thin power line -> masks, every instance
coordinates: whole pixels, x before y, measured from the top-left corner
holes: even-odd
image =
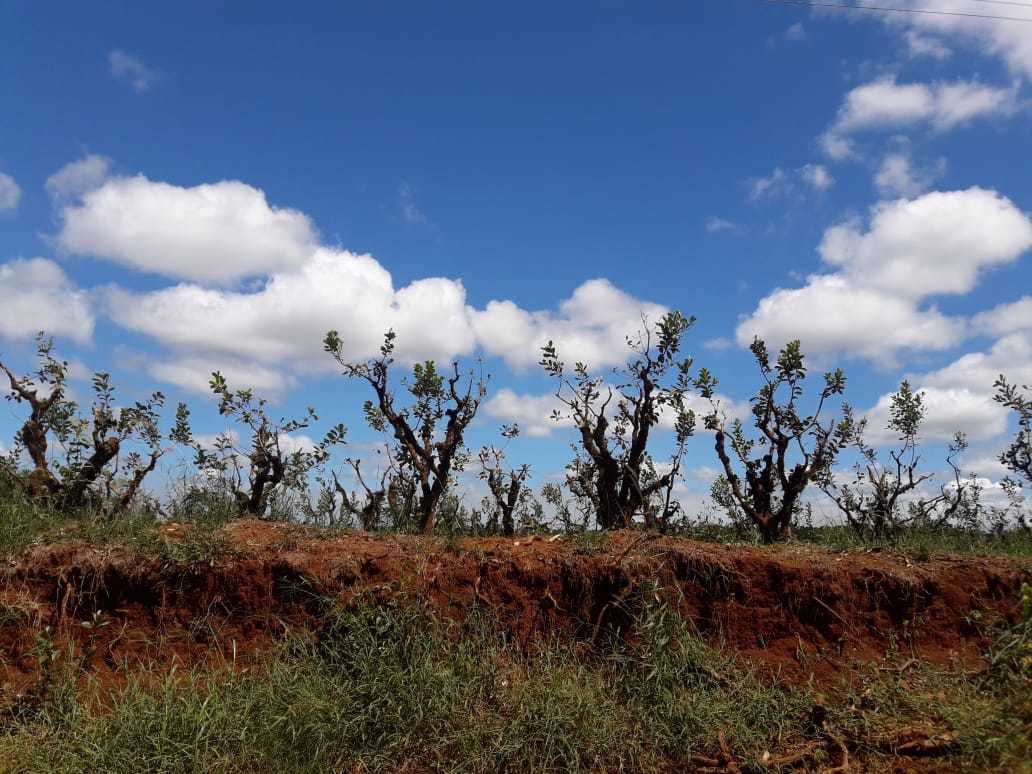
[[[908,14],[931,15],[999,20],[1032,23],[1032,17],[1016,17],[954,11],[866,5],[848,5],[840,3],[824,2],[819,2],[815,0],[763,0],[768,3],[777,3],[802,7],[821,8],[829,8],[842,10],[867,11]]]
[[[979,2],[996,5],[1028,8],[1032,8],[1032,2],[1023,2],[1020,0],[968,0],[972,2]]]

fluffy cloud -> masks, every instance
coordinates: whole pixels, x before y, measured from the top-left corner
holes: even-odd
[[[916,166],[908,152],[903,150],[888,153],[883,159],[874,177],[874,185],[882,198],[915,197],[927,191],[935,181],[944,175],[946,170],[946,160],[941,158],[932,166],[925,168]]]
[[[1000,336],[1021,331],[1027,331],[1032,332],[1032,297],[1027,295],[1014,302],[1001,304],[991,310],[979,314],[972,318],[972,328],[977,332]]]
[[[1032,246],[1032,221],[1009,200],[995,192],[974,187],[963,191],[933,192],[916,199],[877,204],[872,210],[868,229],[854,221],[833,227],[826,232],[820,250],[822,258],[829,264],[843,269],[863,283],[901,296],[914,298],[943,293],[955,294],[969,292],[976,283],[980,272],[993,266],[1011,262]]]
[[[375,354],[388,327],[398,332],[398,350],[400,357],[446,359],[471,352],[475,343],[466,312],[464,287],[459,282],[441,278],[420,279],[396,291],[389,273],[373,257],[320,247],[299,269],[274,274],[255,292],[230,291],[186,284],[141,294],[111,288],[106,295],[110,315],[121,326],[144,333],[169,346],[192,352],[224,353],[264,362],[286,362],[329,363],[328,356],[322,352],[321,342],[328,329],[339,330],[349,357],[364,358]]]
[[[0,266],[0,298],[4,299],[0,307],[0,336],[15,339],[29,338],[42,328],[51,334],[70,338],[81,343],[89,342],[95,323],[87,294],[77,289],[55,262],[41,258],[14,260]]]
[[[318,237],[309,217],[295,210],[270,206],[263,191],[237,181],[226,181],[187,188],[151,181],[139,175],[109,179],[95,190],[87,190],[76,204],[62,208],[59,215],[62,224],[56,239],[58,246],[69,253],[110,259],[135,269],[162,274],[170,277],[225,284],[244,277],[298,267],[313,253]],[[81,168],[64,180],[83,179]]]
[[[47,179],[45,186],[51,197],[57,201],[65,201],[78,198],[101,186],[108,179],[111,163],[110,159],[96,154],[89,154],[81,159],[67,164]]]
[[[428,358],[443,360],[470,354],[479,343],[488,354],[498,355],[520,370],[537,364],[541,346],[550,339],[555,341],[565,359],[586,361],[596,368],[620,362],[628,355],[624,336],[640,324],[642,311],[655,320],[665,309],[636,300],[601,279],[585,283],[560,305],[558,316],[546,311],[527,312],[509,301],[493,301],[482,312],[467,306],[462,283],[444,278],[427,278],[395,290],[389,273],[371,256],[321,248],[297,271],[273,274],[259,291],[243,292],[185,284],[142,294],[111,287],[105,293],[107,312],[120,326],[150,336],[181,354],[153,369],[154,375],[187,388],[205,392],[211,366],[226,355],[236,358],[244,379],[271,391],[282,391],[286,382],[275,367],[328,368],[331,362],[320,346],[327,329],[339,330],[349,359],[363,359],[376,354],[388,327],[398,332],[397,356],[406,361]]]
[[[1001,479],[1009,475],[1013,475],[1000,461],[998,456],[992,456],[986,455],[973,456],[968,458],[966,454],[963,463],[963,470],[979,476],[985,477],[996,480]]]
[[[982,117],[990,117],[1012,114],[1017,108],[1018,88],[996,88],[972,81],[900,84],[893,75],[853,88],[846,96],[833,124],[819,141],[828,157],[836,159],[849,158],[854,152],[851,136],[860,131],[894,129],[926,124],[938,131],[945,131]]]
[[[901,31],[907,36],[918,34],[925,45],[945,48],[944,40],[955,42],[981,54],[993,55],[1001,58],[1014,74],[1026,78],[1032,78],[1032,35],[1029,31],[1030,25],[1005,19],[984,19],[927,14],[883,14],[883,22]],[[904,6],[922,10],[969,12],[973,10],[969,2],[962,0],[901,0]],[[999,16],[1032,16],[1026,13],[992,13]]]
[[[12,177],[4,173],[0,172],[0,211],[15,209],[20,201],[21,195],[21,189]]]
[[[127,84],[137,93],[143,93],[149,90],[157,80],[158,73],[146,65],[139,57],[131,55],[120,49],[116,49],[109,52],[108,56],[109,72],[116,79]]]
[[[959,343],[966,330],[962,320],[948,318],[922,302],[931,295],[968,293],[976,284],[982,270],[1013,261],[1032,246],[1032,222],[1008,200],[995,192],[974,188],[963,191],[930,193],[916,199],[882,203],[873,208],[869,224],[852,221],[827,229],[819,251],[824,261],[838,270],[834,273],[811,275],[803,288],[777,289],[759,302],[757,309],[739,325],[735,338],[744,346],[758,335],[776,346],[798,337],[807,352],[858,356],[882,365],[893,365],[898,350],[941,350]]]
[[[592,279],[579,286],[571,297],[561,302],[558,316],[548,311],[526,311],[510,301],[491,300],[483,311],[471,310],[471,322],[477,338],[487,353],[501,357],[513,370],[524,370],[538,364],[541,347],[550,340],[554,341],[560,356],[567,363],[584,362],[594,369],[623,362],[627,356],[626,336],[641,327],[643,314],[652,323],[667,311],[665,307],[637,299],[613,286],[607,279]]]
[[[1032,333],[1011,333],[996,341],[988,351],[968,353],[943,368],[928,374],[921,380],[921,384],[942,389],[964,389],[980,395],[990,395],[995,379],[1001,374],[1006,374],[1011,380],[1020,384],[1032,384]]]
[[[756,335],[775,348],[793,339],[800,339],[805,352],[819,356],[833,354],[850,355],[889,365],[894,363],[893,357],[899,349],[938,350],[954,346],[962,340],[964,329],[962,321],[944,316],[935,309],[919,309],[909,300],[858,284],[854,279],[840,274],[812,275],[804,287],[793,289],[778,288],[761,300],[755,311],[737,327],[736,336],[738,343],[746,347]]]
[[[998,437],[1007,430],[1007,411],[992,399],[994,382],[1001,372],[1017,383],[1032,383],[1032,333],[1014,333],[999,339],[988,351],[967,353],[943,368],[912,380],[925,393],[926,419],[922,435],[929,440],[947,440],[958,430],[965,432],[971,440],[980,441]],[[887,442],[892,440],[891,434],[884,430],[888,417],[889,395],[884,395],[868,414],[875,442]]]
[[[281,451],[285,454],[291,454],[297,451],[306,452],[314,451],[317,445],[313,438],[307,435],[298,433],[294,434],[281,433],[278,438]]]
[[[565,418],[558,422],[551,420],[552,410],[562,410],[565,406],[551,393],[539,395],[521,394],[507,388],[503,388],[490,397],[484,404],[484,411],[487,416],[507,423],[514,422],[518,423],[523,433],[530,437],[548,437],[556,427],[572,427],[572,422]]]
[[[202,395],[211,395],[209,383],[212,373],[218,371],[224,375],[232,389],[252,389],[267,398],[279,399],[295,382],[277,369],[245,361],[240,361],[222,356],[218,357],[186,356],[152,363],[147,366],[148,372],[156,379]]]
[[[711,466],[701,465],[686,470],[686,477],[698,483],[706,485],[711,485],[719,476],[723,474],[723,471]]]
[[[943,389],[922,383],[920,389],[924,396],[926,415],[921,431],[921,438],[930,441],[949,441],[957,431],[965,432],[971,440],[978,441],[991,439],[1003,433],[1006,428],[1006,413],[994,402],[988,389],[978,393],[962,388]],[[889,418],[890,394],[882,396],[874,407],[866,413],[870,429],[868,436],[871,443],[890,444],[899,437],[886,428]]]

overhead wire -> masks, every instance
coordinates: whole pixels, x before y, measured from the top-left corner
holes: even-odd
[[[1021,0],[967,0],[970,2],[978,2],[996,5],[1018,7],[1032,9],[1032,2],[1024,2]]]
[[[860,4],[855,5],[814,0],[762,0],[767,3],[816,8],[825,8],[849,11],[861,11],[908,14],[913,15],[927,15],[970,18],[1032,23],[1032,16],[1026,17],[1009,16],[925,8],[906,8]],[[1026,6],[1013,0],[1007,0],[1006,4],[1020,5],[1032,9],[1032,6]],[[1004,4],[1006,0],[994,0],[995,3]]]

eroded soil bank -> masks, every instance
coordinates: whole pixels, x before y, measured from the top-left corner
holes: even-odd
[[[296,527],[242,521],[215,535],[211,556],[191,562],[76,544],[32,548],[0,572],[0,654],[4,659],[8,691],[38,677],[41,639],[58,649],[72,641],[92,672],[113,675],[125,662],[194,664],[216,656],[233,659],[269,645],[301,627],[317,631],[335,606],[361,598],[374,603],[422,604],[458,620],[477,607],[490,615],[516,642],[530,647],[539,637],[562,636],[581,648],[615,635],[633,638],[636,611],[657,593],[691,621],[708,641],[728,648],[763,669],[790,681],[839,679],[858,661],[879,660],[891,653],[942,664],[978,665],[991,621],[1016,617],[1020,585],[1032,581],[1032,567],[1027,561],[1004,558],[936,558],[920,562],[886,552],[836,552],[804,545],[769,549],[701,543],[629,532],[594,538],[469,539],[453,543],[414,537],[353,534],[324,537]],[[169,526],[164,538],[172,543],[191,539],[185,527]]]

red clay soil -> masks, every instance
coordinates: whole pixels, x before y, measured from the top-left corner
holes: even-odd
[[[1032,582],[1032,564],[1004,558],[938,558],[919,563],[891,553],[837,552],[806,546],[765,548],[733,547],[632,533],[614,533],[593,545],[568,538],[469,539],[451,547],[436,539],[354,533],[325,539],[296,528],[248,520],[226,529],[233,556],[213,562],[173,563],[117,550],[71,544],[31,549],[0,572],[0,653],[6,666],[7,691],[31,683],[38,672],[38,635],[49,627],[47,638],[59,646],[71,639],[96,673],[111,675],[123,661],[193,664],[219,654],[228,660],[251,653],[302,627],[317,630],[332,604],[356,599],[424,604],[444,615],[459,619],[479,604],[522,646],[555,633],[584,644],[616,635],[633,637],[634,614],[648,595],[661,592],[707,639],[788,680],[840,677],[857,660],[881,660],[890,649],[936,663],[976,664],[986,644],[981,625],[995,617],[1014,619],[1021,582]],[[166,528],[174,540],[183,532]]]

